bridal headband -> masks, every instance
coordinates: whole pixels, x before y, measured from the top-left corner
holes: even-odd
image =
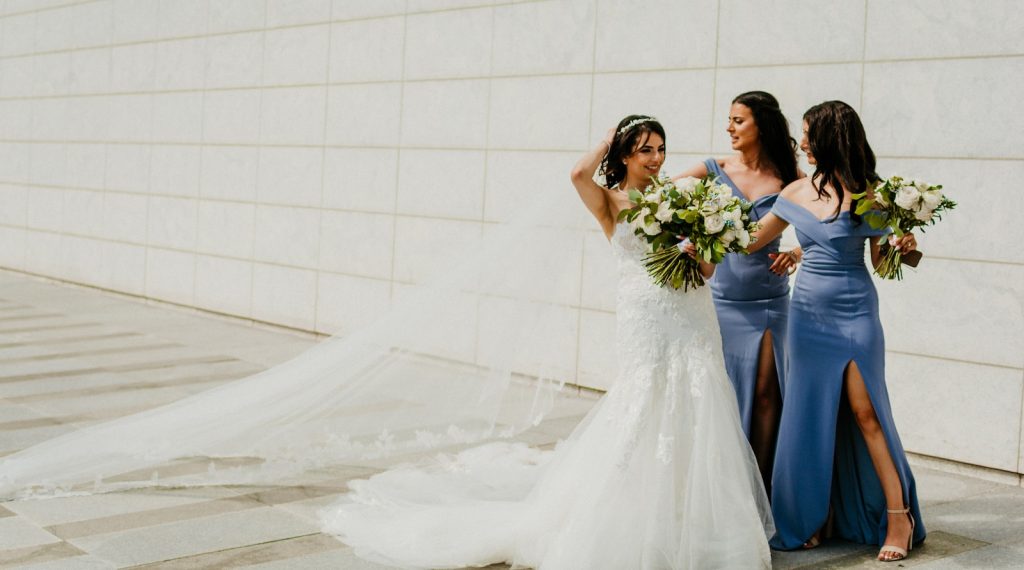
[[[649,117],[641,117],[633,120],[621,128],[616,134],[620,135],[638,125],[648,122],[657,121],[657,119],[653,117],[647,116]]]

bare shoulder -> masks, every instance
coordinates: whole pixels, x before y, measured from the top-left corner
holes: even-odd
[[[809,177],[802,177],[790,183],[782,190],[780,195],[788,200],[792,201],[799,198],[809,192],[813,192],[813,187]]]

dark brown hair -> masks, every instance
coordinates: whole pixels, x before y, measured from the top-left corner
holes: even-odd
[[[796,180],[798,176],[797,160],[796,156],[797,142],[790,134],[788,121],[782,112],[776,98],[769,93],[762,91],[751,91],[740,94],[732,100],[732,104],[741,104],[749,108],[758,129],[762,158],[774,169],[781,180],[783,187]]]
[[[839,215],[845,192],[860,193],[879,180],[876,170],[876,158],[867,140],[863,125],[855,110],[849,105],[841,101],[827,101],[807,109],[803,117],[808,127],[807,133],[809,148],[816,161],[812,181],[819,198],[827,197],[826,186],[830,185],[836,190],[838,201],[835,212],[829,221],[835,221]],[[851,217],[859,223],[861,217],[851,210]]]
[[[611,188],[624,180],[626,173],[626,167],[622,159],[631,156],[636,148],[646,141],[652,133],[657,133],[664,141],[666,137],[663,126],[653,117],[646,115],[631,115],[622,119],[616,127],[616,133],[610,145],[608,152],[602,162],[599,171],[605,176],[606,186]]]

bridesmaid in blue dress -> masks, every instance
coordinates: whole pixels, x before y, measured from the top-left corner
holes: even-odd
[[[877,179],[874,156],[857,113],[847,104],[832,100],[811,108],[804,116],[804,136],[801,146],[816,169],[811,177],[794,182],[784,189],[770,214],[763,217],[754,250],[773,239],[789,224],[794,226],[805,255],[792,294],[787,342],[788,365],[774,474],[772,505],[777,531],[771,546],[783,550],[816,547],[827,522],[831,522],[835,534],[853,542],[882,545],[877,559],[891,562],[905,558],[912,545],[925,539],[913,476],[894,423],[885,381],[883,333],[878,312],[878,297],[863,255],[868,242],[873,265],[880,261],[878,241],[886,232],[876,230],[850,210],[851,194],[863,191]],[[891,245],[907,252],[917,248],[913,234],[889,239]]]
[[[755,454],[766,489],[770,496],[773,458],[782,403],[780,386],[784,378],[784,351],[789,303],[789,272],[799,260],[800,250],[779,253],[780,238],[774,238],[761,250],[751,255],[729,254],[717,268],[714,277],[709,281],[720,326],[727,371],[736,392],[743,429]],[[755,221],[770,211],[783,187],[804,175],[797,167],[796,142],[791,136],[788,123],[775,97],[763,91],[753,91],[738,95],[731,103],[727,128],[735,154],[723,159],[710,158],[675,177],[714,175],[731,188],[734,195],[753,203],[751,216]]]

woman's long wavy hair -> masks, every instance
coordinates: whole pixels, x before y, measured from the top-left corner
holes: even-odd
[[[761,148],[761,160],[771,165],[780,179],[784,187],[798,178],[797,156],[796,152],[798,147],[797,141],[791,136],[788,122],[783,114],[776,98],[769,93],[762,91],[751,91],[740,94],[733,99],[732,104],[741,104],[749,108],[758,129]]]
[[[835,212],[829,221],[834,221],[838,218],[844,198],[845,192],[859,193],[880,180],[876,170],[876,158],[867,140],[863,125],[856,111],[849,105],[841,101],[835,100],[815,105],[806,111],[803,117],[808,127],[807,137],[810,150],[816,161],[816,167],[811,179],[820,200],[829,196],[825,189],[829,184],[835,189],[838,199]],[[859,223],[862,219],[851,209],[850,217]]]
[[[611,188],[625,179],[626,173],[626,166],[623,161],[634,153],[637,148],[646,142],[652,132],[658,134],[664,141],[666,137],[664,127],[654,118],[647,115],[629,115],[621,120],[616,128],[616,133],[610,145],[608,152],[602,162],[599,171],[605,178],[607,188]]]

